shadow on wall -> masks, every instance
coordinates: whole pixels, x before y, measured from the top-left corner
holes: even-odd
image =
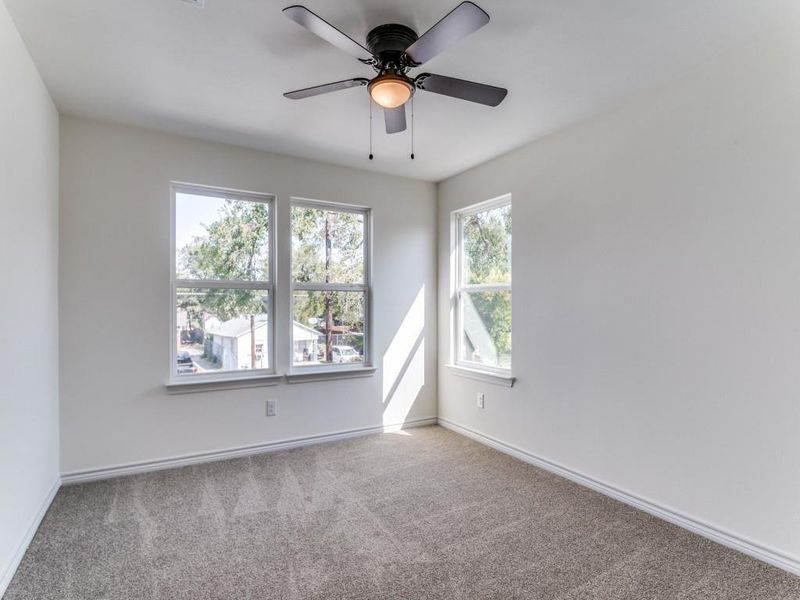
[[[404,423],[414,404],[425,382],[424,330],[425,326],[425,286],[422,285],[383,357],[382,365],[383,383],[383,425],[386,426]]]

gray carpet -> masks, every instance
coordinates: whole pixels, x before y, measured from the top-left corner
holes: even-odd
[[[799,579],[436,426],[263,455],[63,488],[57,496],[7,592],[5,600],[260,599],[557,599],[562,600],[683,599],[800,599]]]

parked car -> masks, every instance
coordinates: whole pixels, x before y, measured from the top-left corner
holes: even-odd
[[[362,359],[360,355],[353,347],[345,345],[334,345],[332,348],[332,363],[347,363],[358,362]]]
[[[198,370],[192,359],[191,355],[186,351],[180,351],[177,356],[177,374],[195,373]]]

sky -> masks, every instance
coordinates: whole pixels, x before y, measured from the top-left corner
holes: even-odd
[[[203,225],[212,223],[215,219],[220,208],[225,204],[225,200],[221,198],[195,195],[183,193],[176,193],[176,234],[175,241],[177,250],[181,249],[195,237],[206,233]]]

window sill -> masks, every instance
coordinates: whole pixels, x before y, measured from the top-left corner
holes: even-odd
[[[171,394],[181,394],[247,388],[261,387],[278,385],[282,379],[282,375],[270,374],[264,375],[247,377],[210,379],[200,380],[172,381],[166,384],[167,391]]]
[[[310,368],[306,371],[297,370],[287,374],[286,377],[287,382],[291,384],[298,383],[322,381],[355,378],[370,377],[374,375],[376,371],[376,367],[364,366],[366,367],[348,368]]]
[[[447,369],[453,374],[457,376],[468,378],[506,387],[512,387],[517,379],[509,375],[500,374],[493,372],[469,368],[458,365],[446,365]]]

